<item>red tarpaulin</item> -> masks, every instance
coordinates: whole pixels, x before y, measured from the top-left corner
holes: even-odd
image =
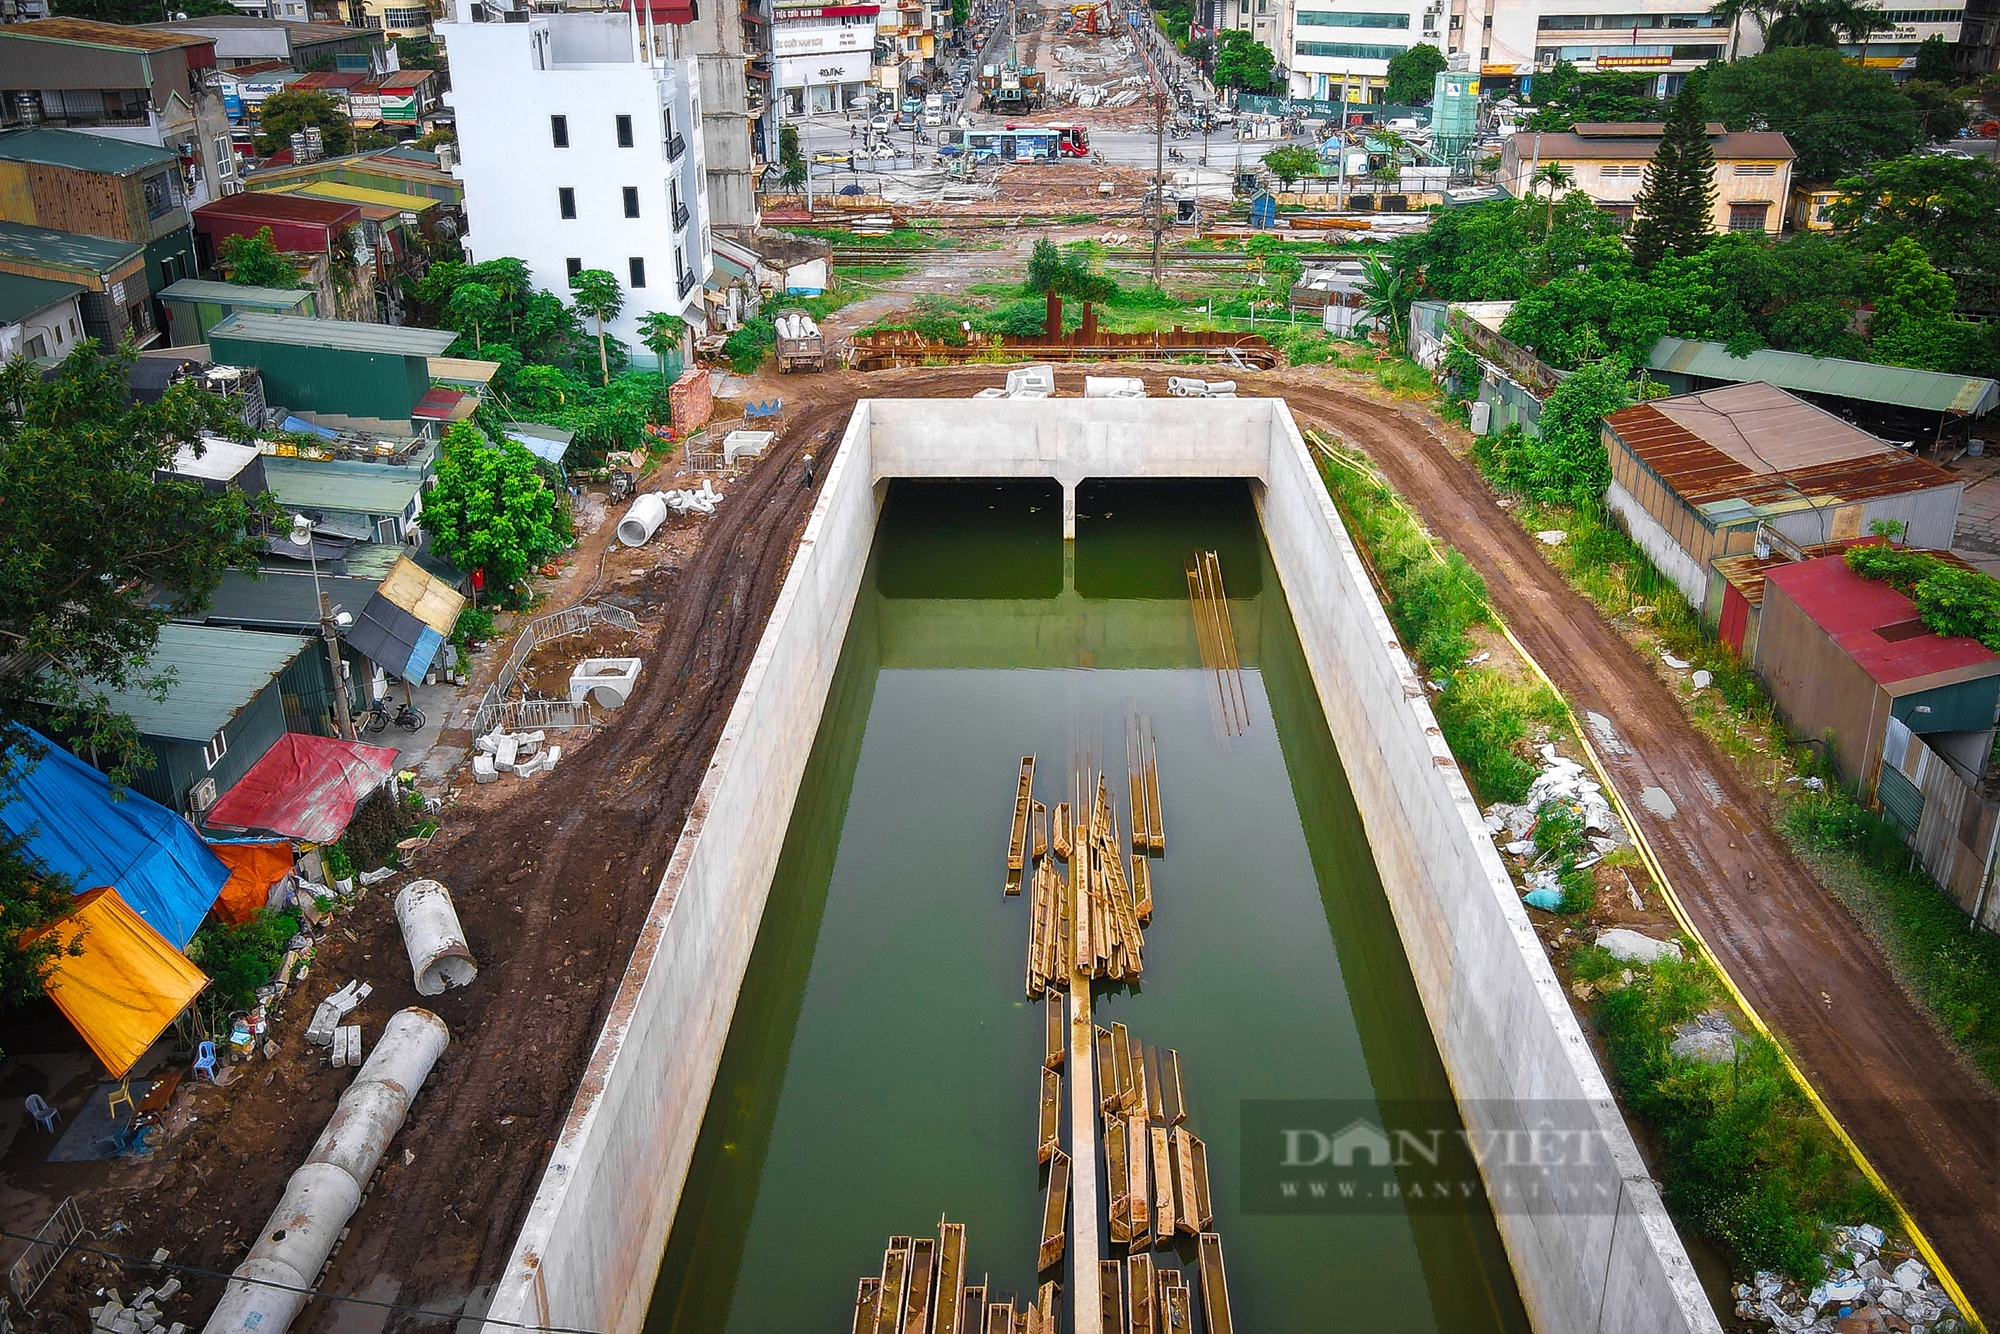
[[[304,842],[329,843],[341,838],[359,801],[381,783],[393,768],[398,753],[395,749],[288,731],[204,816],[205,825],[251,830],[264,830]]]

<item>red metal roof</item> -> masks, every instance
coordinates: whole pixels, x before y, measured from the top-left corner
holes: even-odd
[[[436,71],[426,70],[400,70],[391,73],[380,79],[378,85],[381,89],[391,91],[407,91],[415,89],[434,77]]]
[[[1919,615],[1912,601],[1882,581],[1863,579],[1848,568],[1843,557],[1834,555],[1766,570],[1765,582],[1781,589],[1800,609],[1879,684],[1890,685],[1904,680],[1989,663],[2000,675],[2000,657],[1972,637],[1944,637],[1916,624]],[[1892,630],[1894,637],[1883,637],[1884,629]]]
[[[366,73],[317,71],[305,75],[290,85],[292,90],[352,89],[367,81]]]
[[[341,838],[360,800],[380,785],[396,763],[396,749],[301,733],[287,732],[245,773],[203,817],[205,826],[267,831],[302,841],[328,843]]]
[[[445,421],[454,420],[460,406],[469,396],[461,391],[440,387],[435,387],[425,393],[413,409],[411,415],[415,418]]]
[[[334,226],[360,224],[364,216],[359,205],[298,195],[255,191],[240,193],[209,202],[195,210],[196,221],[212,217],[239,217],[260,218]]]

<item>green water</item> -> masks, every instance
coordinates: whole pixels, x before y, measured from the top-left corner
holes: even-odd
[[[1060,540],[1060,495],[1053,485],[894,484],[788,836],[653,1299],[647,1334],[846,1332],[858,1275],[877,1272],[888,1235],[934,1233],[941,1212],[968,1225],[970,1279],[1031,1294],[1042,1180],[1034,1157],[1043,1020],[1022,998],[1028,903],[1000,893],[1019,757],[1039,756],[1037,796],[1054,807],[1074,756],[1091,753],[1109,770],[1122,807],[1126,713],[1148,712],[1156,732],[1167,856],[1153,862],[1156,914],[1146,934],[1144,986],[1098,993],[1098,1022],[1126,1021],[1144,1041],[1180,1051],[1190,1128],[1208,1142],[1216,1229],[1224,1238],[1238,1330],[1524,1331],[1528,1326],[1489,1215],[1245,1216],[1238,1201],[1238,1105],[1248,1098],[1449,1099],[1449,1091],[1246,489],[1239,484],[1099,484],[1079,493],[1079,540]],[[1181,561],[1199,546],[1222,554],[1252,722],[1245,736],[1220,737],[1188,607]]]

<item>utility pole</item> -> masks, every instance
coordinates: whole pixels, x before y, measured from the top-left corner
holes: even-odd
[[[341,737],[350,741],[356,739],[349,706],[345,671],[339,645],[338,627],[331,606],[329,596],[323,591],[318,591],[321,631],[325,644],[332,673],[336,706],[336,716]]]
[[[1152,262],[1152,280],[1156,288],[1163,287],[1162,239],[1165,226],[1164,173],[1164,135],[1166,111],[1166,98],[1158,89],[1156,75],[1156,172],[1154,188],[1154,206]]]

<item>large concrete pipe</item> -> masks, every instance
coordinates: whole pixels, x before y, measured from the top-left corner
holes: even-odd
[[[658,492],[649,492],[636,498],[618,525],[616,533],[619,542],[629,547],[636,547],[645,544],[663,523],[668,512],[664,497]]]
[[[449,1041],[446,1023],[428,1011],[410,1007],[394,1015],[304,1163],[290,1178],[285,1193],[204,1328],[204,1334],[281,1334],[304,1307],[306,1296],[357,1207],[379,1160],[407,1116],[410,1103]]]
[[[470,985],[477,975],[476,963],[467,943],[448,890],[436,880],[422,879],[408,883],[396,896],[393,908],[406,945],[417,991],[424,996],[437,996],[450,988]]]

